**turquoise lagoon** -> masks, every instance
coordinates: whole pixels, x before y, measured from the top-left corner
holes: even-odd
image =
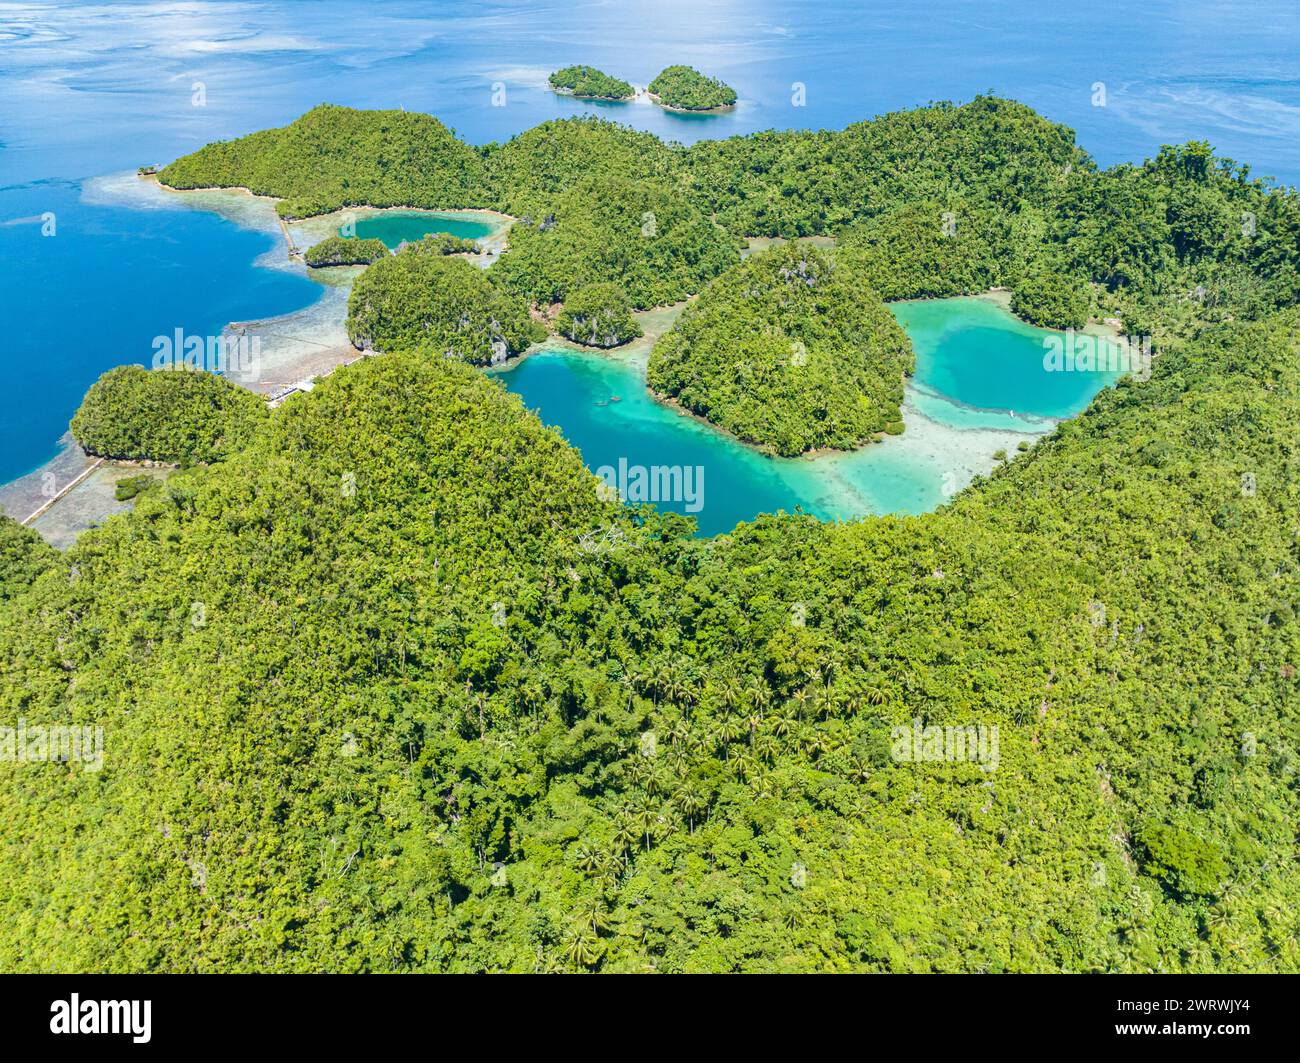
[[[460,213],[411,210],[413,211],[385,211],[355,221],[355,234],[356,238],[378,238],[393,250],[405,241],[417,241],[430,234],[446,234],[465,239],[480,240],[491,236],[495,230],[494,224]]]
[[[1016,445],[1050,432],[1060,419],[1079,413],[1096,393],[1117,378],[1115,373],[1048,372],[1044,367],[1045,341],[1056,334],[1021,323],[993,299],[980,297],[899,303],[891,308],[912,337],[918,361],[915,377],[908,385],[904,409],[905,433],[851,452],[793,459],[771,459],[704,423],[657,402],[645,388],[646,348],[626,353],[598,354],[550,347],[497,371],[505,385],[579,450],[589,468],[628,466],[683,466],[703,470],[702,506],[695,515],[702,535],[718,534],[762,513],[802,511],[827,520],[848,520],[868,514],[913,514],[932,510],[976,476],[992,470],[999,449],[1014,455]],[[666,502],[664,508],[686,513],[686,504]]]

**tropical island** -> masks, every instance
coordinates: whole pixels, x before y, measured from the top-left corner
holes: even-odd
[[[316,268],[347,265],[368,265],[389,255],[389,250],[382,240],[370,238],[366,239],[347,238],[339,236],[332,236],[324,239],[307,249],[304,255],[304,260],[308,266]]]
[[[632,99],[637,91],[630,83],[613,77],[593,67],[585,65],[572,65],[553,72],[549,77],[549,84],[556,92],[581,98],[617,101]]]
[[[308,393],[259,413],[188,373],[115,371],[91,389],[73,430],[85,447],[192,462],[61,554],[8,519],[0,520],[0,658],[5,701],[29,726],[102,722],[112,749],[94,774],[70,764],[10,765],[0,798],[0,966],[13,971],[1294,971],[1300,968],[1295,822],[1300,821],[1300,582],[1296,554],[1300,417],[1300,200],[1198,142],[1166,147],[1144,164],[1099,168],[1068,130],[1013,101],[987,96],[882,116],[841,130],[773,132],[680,146],[583,118],[478,150],[426,115],[319,107],[290,126],[203,148],[160,171],[171,187],[249,187],[295,218],[355,204],[497,209],[518,216],[507,251],[486,271],[453,254],[396,253],[364,268],[348,303],[355,341],[384,353],[336,370]],[[577,336],[622,337],[627,309],[698,297],[656,357],[656,373],[716,419],[793,450],[887,429],[908,355],[881,315],[881,301],[978,292],[1006,287],[1022,312],[1057,322],[1115,316],[1158,353],[1148,380],[1128,377],[930,514],[832,523],[780,512],[700,540],[687,517],[614,501],[575,449],[476,366],[528,348],[557,308]],[[996,758],[945,756],[960,742],[994,729]],[[750,396],[733,339],[773,374]],[[817,371],[785,386],[778,350]],[[745,237],[791,241],[741,262]],[[806,403],[825,403],[828,426],[802,424]],[[833,252],[800,241],[834,235]]]
[[[854,265],[807,244],[787,243],[748,258],[742,265],[717,276],[654,348],[648,366],[648,383],[658,393],[768,452],[789,456],[823,448],[852,449],[882,432],[901,433],[902,380],[914,365],[911,344],[899,324]]]
[[[673,65],[662,70],[650,83],[647,90],[653,100],[668,109],[689,112],[718,112],[730,109],[736,104],[737,94],[731,87],[719,79],[706,76],[694,68],[683,65]]]

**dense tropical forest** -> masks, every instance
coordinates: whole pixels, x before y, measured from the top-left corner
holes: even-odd
[[[264,399],[215,374],[182,367],[150,371],[136,364],[109,369],[91,388],[71,421],[71,435],[87,454],[119,459],[185,464],[218,461],[243,445],[267,416]]]
[[[597,282],[574,290],[566,300],[556,322],[556,329],[563,336],[573,341],[589,346],[608,348],[622,345],[643,334],[643,330],[632,314],[626,294],[618,284]]]
[[[648,87],[648,92],[664,106],[680,110],[693,111],[704,111],[730,107],[736,103],[737,94],[731,87],[719,79],[706,76],[694,68],[683,65],[674,65],[666,68],[653,79]]]
[[[236,186],[279,198],[278,211],[288,219],[325,213],[348,205],[444,207],[487,206],[481,200],[484,183],[483,159],[474,148],[459,141],[433,116],[400,110],[367,112],[322,103],[287,127],[262,131],[237,140],[214,143],[165,167],[158,175],[163,184],[180,189]]]
[[[525,217],[510,229],[510,248],[493,269],[503,285],[536,303],[562,302],[574,288],[598,282],[615,282],[625,291],[631,307],[639,309],[674,303],[700,291],[707,282],[740,259],[738,243],[666,181],[600,175],[583,178],[555,196],[553,208],[541,217]]]
[[[631,99],[635,94],[635,89],[629,82],[613,77],[593,67],[585,65],[572,65],[553,72],[548,79],[552,88],[578,97],[614,100]]]
[[[477,241],[444,233],[433,233],[424,236],[418,240],[403,241],[398,252],[408,254],[449,255],[476,254],[481,253],[482,247]]]
[[[748,258],[742,266],[719,275],[653,348],[648,368],[648,385],[745,440],[784,456],[822,448],[852,449],[883,431],[902,432],[903,376],[913,370],[912,346],[896,319],[867,283],[857,263],[800,243],[788,243]]]
[[[347,238],[340,236],[330,236],[311,246],[304,254],[304,259],[307,265],[313,267],[321,267],[347,265],[367,265],[388,255],[389,251],[383,240],[372,238]]]
[[[1300,971],[1296,822],[1300,807],[1300,349],[1300,203],[1199,143],[1166,148],[1147,164],[1099,170],[1067,130],[1010,101],[986,97],[886,116],[839,132],[773,133],[679,148],[585,119],[484,150],[456,144],[433,118],[319,108],[289,128],[206,148],[162,171],[169,183],[244,185],[289,200],[289,213],[380,201],[516,211],[510,249],[487,271],[454,256],[394,254],[368,267],[353,290],[352,325],[385,353],[341,369],[260,419],[238,446],[215,447],[62,554],[0,520],[0,692],[7,718],[104,726],[104,768],[0,763],[0,965],[9,970],[706,971]],[[857,314],[878,323],[879,299],[1011,287],[1023,311],[1060,320],[1114,314],[1158,352],[1149,380],[1123,379],[1074,418],[930,515],[833,524],[779,513],[701,540],[688,519],[610,502],[574,450],[471,362],[528,337],[528,303],[590,299],[589,285],[617,285],[630,308],[695,296],[700,364],[749,337],[744,277],[781,294],[780,269],[806,261],[817,276],[869,275],[861,306],[763,305],[760,323],[807,330],[806,351],[855,351]],[[998,727],[997,767],[897,757],[894,728]],[[739,263],[742,236],[837,236],[834,252],[798,244]],[[87,405],[154,400],[131,381]]]
[[[421,350],[442,357],[451,357],[478,365],[500,361],[543,339],[546,331],[529,317],[527,303],[501,288],[496,279],[459,257],[443,254],[421,240],[404,247],[402,251],[371,266],[356,281],[349,296],[347,325],[349,337],[355,346],[382,352],[400,349]]]

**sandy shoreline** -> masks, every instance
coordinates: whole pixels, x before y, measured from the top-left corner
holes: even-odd
[[[724,114],[736,110],[739,100],[735,103],[708,108],[689,108],[677,107],[663,103],[658,95],[647,90],[644,95],[656,105],[671,113],[697,115],[707,115]]]

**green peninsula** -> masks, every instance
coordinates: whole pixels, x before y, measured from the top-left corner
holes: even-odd
[[[300,218],[356,205],[421,207],[430,209],[487,206],[482,158],[474,148],[460,141],[434,116],[404,111],[361,111],[322,103],[286,127],[258,132],[232,141],[218,141],[163,168],[157,176],[164,185],[180,189],[210,187],[246,187],[255,194],[280,197],[277,210],[286,218]]]
[[[649,386],[746,441],[778,454],[792,455],[823,448],[852,449],[880,432],[900,432],[904,376],[914,367],[910,341],[881,299],[864,283],[862,272],[807,244],[791,242],[753,256],[713,281],[653,348],[648,369]]]

